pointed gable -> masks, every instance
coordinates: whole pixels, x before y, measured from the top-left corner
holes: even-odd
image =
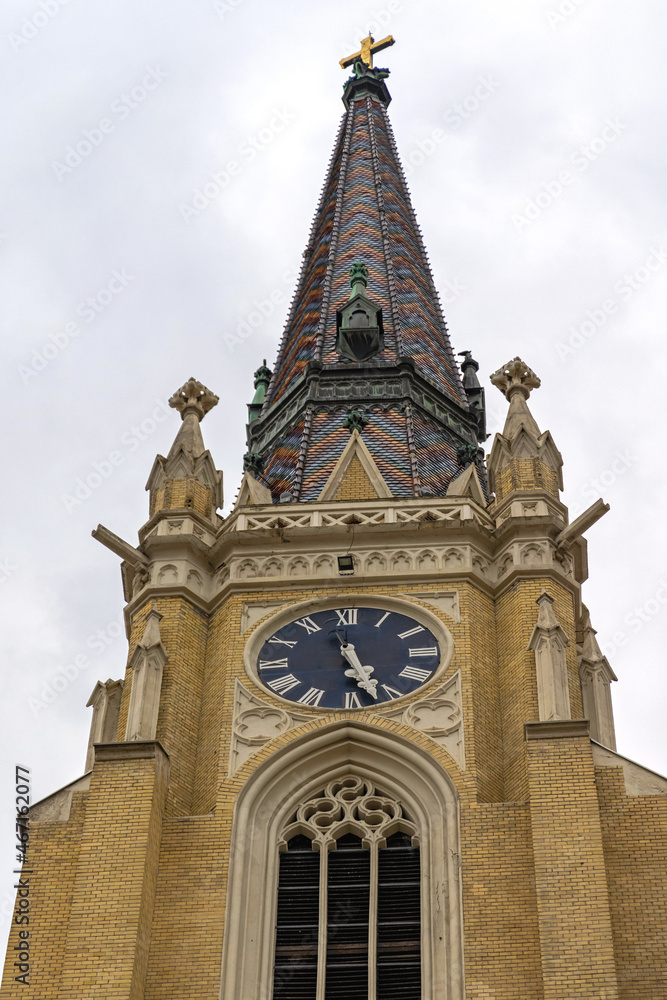
[[[354,430],[349,441],[332,472],[318,499],[323,500],[357,500],[389,498],[392,494],[363,440],[358,430]]]

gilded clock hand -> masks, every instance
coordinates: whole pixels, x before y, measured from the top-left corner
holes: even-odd
[[[341,652],[345,658],[350,664],[352,668],[345,671],[345,675],[356,679],[358,686],[369,693],[373,698],[377,700],[377,680],[371,679],[370,675],[374,670],[373,666],[362,665],[356,652],[354,644],[341,641]]]

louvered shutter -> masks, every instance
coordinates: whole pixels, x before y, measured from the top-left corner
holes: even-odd
[[[326,981],[325,1000],[368,1000],[368,953],[370,874],[370,851],[362,849],[361,839],[348,833],[337,841],[337,849],[328,855],[328,903]]]
[[[296,836],[289,841],[287,851],[280,855],[277,915],[276,955],[273,996],[274,1000],[316,1000],[317,978],[317,956],[319,913],[319,876],[320,854],[312,850],[311,842],[306,836]]]
[[[419,848],[411,847],[411,837],[402,833],[396,833],[387,839],[387,846],[378,852],[378,935],[377,1000],[421,1000],[421,974],[420,865]]]

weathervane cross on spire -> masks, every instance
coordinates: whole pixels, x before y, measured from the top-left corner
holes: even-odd
[[[369,35],[361,41],[361,49],[354,54],[346,58],[340,60],[340,65],[344,69],[352,65],[359,60],[363,61],[367,67],[373,68],[373,58],[374,54],[392,45],[396,42],[392,35],[388,36],[376,43],[369,31]]]

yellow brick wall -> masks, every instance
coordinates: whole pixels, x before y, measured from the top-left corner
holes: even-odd
[[[350,463],[343,479],[336,493],[335,499],[340,501],[351,500],[367,500],[377,499],[378,495],[361,463],[357,455],[354,455]]]
[[[87,793],[74,793],[68,821],[57,823],[30,823],[29,860],[24,877],[30,879],[30,925],[12,923],[1,995],[8,1000],[50,1000],[58,995],[68,930],[68,926],[85,813]],[[13,967],[13,949],[20,943],[19,932],[22,928],[29,930],[30,974],[28,987],[16,982],[17,971]]]
[[[499,472],[495,475],[496,500],[501,501],[514,491],[546,490],[558,498],[559,494],[558,474],[556,470],[546,465],[539,458],[528,458],[524,459],[514,459]]]
[[[157,510],[172,510],[188,508],[193,510],[207,518],[211,517],[213,502],[212,490],[193,478],[168,480],[163,487],[152,492],[151,496],[150,511],[151,517]]]
[[[463,805],[461,816],[461,857],[463,892],[464,935],[467,1000],[543,1000],[542,975],[529,810],[527,805],[499,804]]]
[[[169,660],[164,666],[157,729],[157,737],[169,755],[172,762],[168,799],[168,814],[182,815],[190,813],[195,782],[195,774],[202,700],[202,688],[208,631],[208,617],[185,598],[166,597],[144,606],[134,618],[130,638],[129,659],[142,638],[148,613],[155,607],[163,617],[160,623],[160,635]],[[124,741],[132,684],[132,669],[128,664],[116,738]]]
[[[620,1000],[656,1000],[667,995],[667,795],[627,796],[621,767],[596,769],[596,780],[600,797],[603,835]]]
[[[600,816],[590,741],[588,737],[527,740],[529,792],[539,930],[545,1000],[618,1000],[611,929],[611,922]]]
[[[500,696],[503,731],[505,782],[505,796],[510,801],[526,800],[528,794],[525,755],[524,722],[539,720],[535,655],[527,649],[538,615],[537,599],[545,588],[554,600],[554,611],[569,640],[566,656],[569,680],[571,711],[573,718],[581,718],[583,712],[576,654],[574,600],[569,590],[551,579],[545,578],[517,580],[496,600],[496,614]]]

